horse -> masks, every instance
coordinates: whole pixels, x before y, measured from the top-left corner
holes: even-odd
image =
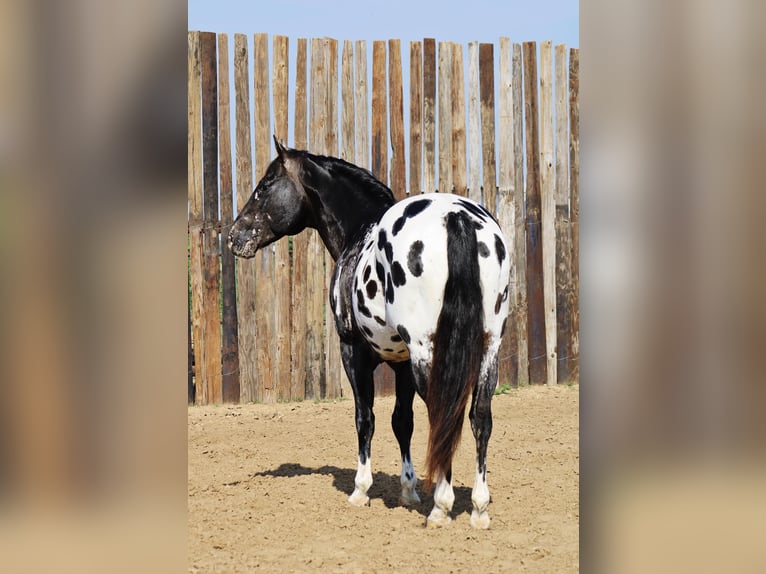
[[[366,170],[338,158],[322,156],[284,146],[274,137],[277,154],[230,229],[227,245],[236,256],[249,258],[274,241],[309,228],[315,229],[335,262],[329,293],[330,305],[339,337],[342,362],[353,392],[358,443],[358,463],[354,490],[348,500],[354,506],[369,505],[368,491],[372,483],[371,442],[375,428],[373,370],[384,361],[395,373],[396,400],[391,423],[401,451],[401,505],[418,504],[417,479],[410,453],[415,392],[426,402],[430,427],[424,484],[433,490],[433,505],[425,526],[448,525],[455,496],[452,486],[452,459],[460,440],[468,398],[472,396],[469,417],[476,444],[476,469],[470,525],[478,529],[489,528],[486,448],[492,431],[491,402],[498,378],[498,351],[508,315],[509,259],[505,238],[495,218],[482,205],[457,195],[437,192],[413,195],[396,203],[391,190]]]

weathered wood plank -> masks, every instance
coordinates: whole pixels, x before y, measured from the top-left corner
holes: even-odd
[[[256,334],[255,259],[237,259],[236,264],[239,361],[240,371],[240,402],[255,402],[258,396],[258,368]],[[236,179],[237,211],[241,210],[251,195],[253,189],[249,67],[247,37],[243,34],[235,34],[234,50],[236,135]]]
[[[288,238],[283,238],[274,244],[275,281],[274,286],[275,296],[274,303],[276,346],[276,398],[280,401],[291,400],[291,356],[292,352],[291,337],[291,289],[290,244]],[[273,133],[281,142],[288,142],[288,124],[289,56],[289,40],[286,36],[274,35],[273,40],[273,51],[272,60],[273,64],[272,85],[274,126]],[[275,154],[271,151],[270,157]],[[270,144],[269,149],[274,150]]]
[[[370,169],[370,151],[368,94],[367,81],[367,53],[365,41],[361,40],[355,42],[355,120],[356,164],[367,169]]]
[[[219,307],[220,269],[218,193],[218,131],[216,34],[203,31],[200,35],[200,49],[202,92],[202,100],[203,208],[203,225],[204,297],[203,320],[205,324],[202,343],[205,347],[204,359],[207,387],[207,401],[211,403],[221,403],[222,396],[221,321]]]
[[[512,326],[517,331],[518,349],[517,384],[526,385],[529,381],[528,350],[527,284],[526,277],[526,227],[524,219],[524,168],[522,66],[522,46],[516,42],[513,46],[512,66],[513,135],[514,163],[514,214],[515,227],[514,256],[516,272],[516,282],[512,286],[511,318],[509,320]]]
[[[465,196],[467,192],[466,169],[466,129],[465,106],[463,53],[461,44],[453,43],[451,50],[452,59],[451,64],[451,103],[452,111],[451,124],[452,132],[451,136],[452,142],[452,166],[451,164],[453,188],[454,193]]]
[[[373,41],[372,90],[372,173],[383,183],[388,184],[387,119],[386,86],[386,45],[384,41]]]
[[[344,40],[342,52],[341,89],[341,140],[342,144],[340,152],[340,157],[352,163],[356,163],[355,158],[355,128],[354,124],[355,116],[354,75],[353,48],[353,43],[349,40]]]
[[[556,319],[556,267],[555,208],[554,147],[552,69],[552,41],[543,41],[540,48],[540,120],[541,124],[540,151],[542,205],[541,210],[543,253],[543,270],[547,372],[547,385],[555,385],[557,381],[557,364],[556,341],[557,334]]]
[[[404,125],[401,48],[399,39],[390,39],[388,43],[389,85],[389,102],[391,146],[392,152],[390,168],[390,187],[397,200],[405,198],[407,189],[406,182],[405,141]]]
[[[526,144],[526,158],[527,180],[526,187],[527,255],[526,260],[527,272],[529,375],[531,383],[541,384],[547,381],[547,372],[543,272],[543,261],[541,227],[541,194],[538,117],[537,68],[536,42],[524,42],[523,47]]]
[[[237,333],[236,286],[234,254],[226,247],[226,239],[233,220],[233,188],[229,75],[229,47],[227,34],[218,34],[218,67],[219,97],[218,101],[219,127],[219,170],[220,186],[222,247],[221,252],[222,308],[222,335],[223,339],[222,358],[222,401],[228,403],[238,403],[240,398]]]
[[[258,366],[260,376],[258,400],[265,403],[274,403],[277,399],[276,383],[278,356],[276,336],[276,317],[274,308],[276,299],[274,245],[258,251],[254,258],[256,262],[256,327]],[[254,34],[254,83],[255,129],[254,133],[256,182],[262,178],[270,161],[271,151],[273,147],[270,123],[268,34],[263,33]]]
[[[345,374],[342,367],[339,345],[339,339],[331,312],[327,304],[329,289],[334,269],[334,264],[329,254],[325,252],[325,273],[324,288],[325,330],[326,398],[338,398],[342,396],[342,389],[345,383]],[[326,123],[325,144],[324,154],[338,157],[338,151],[338,43],[336,39],[329,38],[324,40],[324,47],[326,54],[328,77],[327,88],[328,92],[326,113],[328,119]]]
[[[571,288],[571,231],[569,217],[568,154],[567,60],[566,45],[560,44],[555,47],[556,138],[555,166],[556,182],[556,269],[557,379],[557,383],[565,383],[570,381],[572,351],[571,344],[571,310],[573,299]]]
[[[468,123],[469,137],[469,173],[468,194],[471,199],[478,202],[482,201],[481,189],[482,185],[481,164],[482,159],[481,136],[481,117],[479,93],[480,78],[479,73],[479,42],[471,42],[468,46],[469,78]]]
[[[336,157],[338,156],[338,56],[338,41],[333,38],[324,38],[324,49],[326,50],[327,68],[329,74],[327,87],[328,91],[327,102],[327,109],[326,136],[325,134],[326,145],[324,153]]]
[[[516,283],[515,232],[514,180],[512,87],[511,64],[511,47],[509,38],[500,38],[499,42],[498,129],[498,181],[497,218],[509,245],[509,261],[510,267],[509,296],[513,304],[513,287]],[[502,341],[499,353],[498,380],[499,385],[515,384],[517,380],[518,333],[509,317]]]
[[[427,193],[436,191],[436,182],[435,178],[436,168],[435,154],[436,150],[436,46],[434,38],[426,38],[423,42],[423,145],[424,161],[422,190]]]
[[[572,307],[572,328],[571,332],[572,344],[571,381],[579,382],[579,254],[579,150],[580,146],[579,137],[579,49],[572,48],[570,52],[569,73],[569,94],[570,144],[570,175],[569,179],[570,193],[570,213],[572,240],[572,261],[571,265],[572,289],[574,300]]]
[[[495,141],[494,82],[494,44],[480,43],[479,49],[480,97],[482,145],[482,162],[483,202],[486,208],[492,213],[496,213],[496,174]]]
[[[326,376],[324,354],[324,256],[324,247],[316,230],[307,230],[309,237],[307,259],[308,263],[307,284],[307,306],[306,358],[307,364],[306,397],[312,399],[323,399],[326,394]],[[322,39],[311,39],[311,48],[309,149],[317,150],[323,148],[325,134],[327,86],[327,66]]]
[[[422,43],[414,40],[410,45],[410,116],[409,161],[409,194],[417,194],[422,192],[422,164],[423,140],[422,136],[423,110],[423,62]]]
[[[305,231],[293,237],[292,294],[291,335],[292,339],[291,352],[291,384],[290,395],[292,400],[303,400],[306,395],[306,343],[307,315],[306,305],[307,291],[307,256],[309,232]],[[307,40],[299,37],[297,47],[295,83],[294,132],[294,146],[298,149],[305,149],[307,145]]]
[[[192,333],[195,370],[195,400],[197,404],[205,404],[207,399],[207,385],[205,380],[203,332],[204,328],[203,316],[204,278],[202,255],[202,224],[203,209],[202,176],[202,157],[201,82],[199,32],[189,32],[187,37],[188,45],[188,170],[189,236],[189,278],[190,284]]]
[[[451,57],[452,47],[449,42],[439,42],[438,85],[438,169],[439,176],[438,191],[449,194],[452,190],[452,149],[451,124],[452,116],[451,93]]]

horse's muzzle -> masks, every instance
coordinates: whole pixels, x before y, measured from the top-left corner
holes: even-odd
[[[232,253],[236,256],[244,258],[252,258],[255,254],[257,250],[257,244],[253,235],[254,234],[247,234],[248,236],[244,237],[239,233],[231,233],[230,231],[228,238],[228,246]]]

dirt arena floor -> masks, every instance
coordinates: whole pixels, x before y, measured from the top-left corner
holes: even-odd
[[[418,484],[422,503],[410,509],[398,507],[400,464],[398,446],[389,425],[394,397],[375,399],[376,431],[372,447],[373,481],[370,507],[354,508],[346,500],[353,489],[357,458],[353,400],[188,408],[188,563],[190,572],[439,572],[501,573],[506,572],[574,572],[578,571],[579,479],[578,428],[578,385],[552,387],[526,387],[496,396],[493,401],[494,428],[488,454],[491,530],[479,532],[470,528],[470,491],[474,476],[474,443],[467,417],[461,446],[453,466],[453,482],[456,498],[451,526],[440,529],[424,529],[425,518],[432,506],[432,497]],[[423,472],[428,417],[423,402],[416,397],[412,453],[416,471]]]

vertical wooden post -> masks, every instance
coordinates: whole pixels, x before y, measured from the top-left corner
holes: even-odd
[[[277,400],[286,401],[291,399],[291,287],[290,245],[288,238],[283,238],[274,244],[274,284],[275,298],[274,303],[276,346],[276,364],[275,368]],[[289,41],[286,36],[274,35],[273,40],[273,71],[272,86],[274,117],[273,134],[281,141],[286,143],[288,139]],[[275,155],[270,142],[269,149],[273,151],[269,155]]]
[[[539,159],[539,149],[537,79],[537,58],[535,42],[523,42],[524,60],[524,82],[527,182],[526,186],[527,240],[527,274],[529,358],[529,368],[530,382],[537,384],[545,383],[547,379],[544,294],[543,285],[543,261],[541,229],[541,188]]]
[[[469,74],[469,110],[468,114],[469,144],[469,182],[468,194],[471,199],[478,202],[482,202],[482,194],[481,189],[482,185],[481,166],[482,157],[481,136],[481,117],[479,93],[480,78],[479,73],[479,42],[470,42],[468,48]]]
[[[372,92],[372,173],[383,183],[388,184],[387,126],[386,99],[386,45],[384,41],[373,41]]]
[[[556,145],[555,163],[556,185],[556,219],[555,223],[556,243],[556,268],[557,382],[563,383],[569,382],[570,378],[572,351],[571,344],[572,299],[571,282],[571,231],[569,217],[568,150],[567,63],[566,45],[560,44],[555,47]]]
[[[324,38],[324,48],[326,51],[326,58],[328,74],[327,83],[328,94],[327,99],[327,113],[326,132],[325,137],[326,145],[324,153],[335,157],[338,157],[338,102],[338,43],[337,39],[329,38]]]
[[[356,164],[369,170],[371,164],[370,162],[369,141],[369,119],[367,77],[367,59],[366,42],[362,40],[355,43],[355,70],[356,74],[355,81],[355,118]]]
[[[276,298],[274,245],[268,248],[259,250],[254,257],[257,266],[256,277],[257,350],[259,375],[259,391],[258,400],[265,403],[273,403],[277,401],[276,380],[276,366],[278,362],[276,338],[276,327],[275,304]],[[256,182],[262,178],[270,161],[271,151],[273,147],[270,123],[268,35],[264,33],[254,34],[254,84],[255,128],[254,134]]]
[[[331,310],[327,304],[329,289],[335,265],[329,254],[325,252],[325,270],[323,306],[325,313],[325,342],[326,398],[337,398],[341,396],[345,377],[341,362],[339,343],[339,339]],[[327,96],[325,144],[324,153],[333,156],[338,155],[338,58],[338,43],[336,39],[329,38],[324,40],[325,58],[327,65]]]
[[[240,259],[236,263],[239,362],[240,374],[240,402],[252,402],[258,399],[258,363],[256,339],[255,259]],[[253,192],[249,69],[247,39],[244,34],[235,34],[234,62],[235,78],[236,148],[236,179],[237,211],[241,210]]]
[[[543,253],[543,271],[547,375],[546,384],[555,385],[557,381],[556,324],[556,289],[555,280],[556,276],[555,265],[556,261],[555,250],[556,241],[555,234],[554,143],[552,95],[552,41],[543,41],[540,48],[541,71],[540,76],[541,126],[540,151],[542,204],[541,209]]]
[[[423,104],[422,99],[423,89],[422,46],[421,42],[413,41],[410,45],[410,115],[409,164],[409,194],[417,194],[423,192],[422,179],[422,120]]]
[[[569,81],[570,143],[570,175],[569,179],[570,191],[570,212],[572,239],[572,262],[571,269],[574,300],[572,307],[572,327],[571,331],[572,343],[571,381],[579,382],[579,252],[579,93],[579,49],[572,48],[570,52]]]
[[[218,109],[219,117],[219,138],[221,217],[221,251],[223,348],[222,355],[222,401],[229,403],[238,403],[240,398],[239,371],[237,336],[237,323],[235,269],[234,255],[227,245],[228,234],[233,218],[233,190],[230,107],[228,39],[226,34],[218,34],[218,69],[219,91]]]
[[[326,387],[324,349],[324,256],[324,247],[317,232],[313,230],[307,230],[309,237],[307,259],[308,263],[307,286],[307,312],[306,357],[307,364],[306,393],[307,398],[319,399],[325,397]],[[323,148],[325,131],[327,86],[327,64],[322,39],[311,39],[311,71],[309,149],[317,150]]]
[[[392,191],[397,199],[406,198],[406,174],[404,122],[401,51],[400,40],[391,38],[388,42],[389,116],[390,134],[392,154],[390,165],[390,182]]]
[[[467,192],[466,187],[466,134],[464,78],[463,57],[462,44],[453,43],[451,47],[451,103],[452,111],[451,124],[452,132],[451,136],[452,142],[452,163],[451,168],[454,193],[465,196]]]
[[[439,147],[438,168],[439,177],[438,186],[439,193],[452,193],[452,150],[451,123],[452,117],[451,94],[451,44],[447,42],[439,42],[438,85],[438,143]]]
[[[512,66],[513,135],[514,194],[514,215],[515,227],[514,254],[516,273],[516,284],[512,285],[511,326],[517,331],[518,347],[517,385],[526,385],[529,381],[528,348],[528,329],[526,263],[526,227],[524,219],[525,200],[524,183],[523,116],[522,77],[522,46],[516,42],[513,46]]]
[[[307,314],[306,301],[307,297],[308,265],[307,256],[309,231],[305,231],[293,237],[292,297],[291,354],[291,384],[290,395],[292,400],[303,400],[306,395],[306,348]],[[307,94],[306,90],[307,78],[307,40],[299,37],[297,49],[295,78],[294,145],[296,149],[305,149],[307,145]]]
[[[342,145],[340,153],[340,157],[352,163],[356,163],[355,156],[354,122],[355,116],[354,77],[353,44],[351,40],[345,40],[343,44],[342,59],[341,82],[341,103],[342,107],[341,116],[341,133]]]
[[[426,38],[423,42],[423,139],[424,150],[423,191],[427,193],[436,191],[435,174],[436,164],[435,160],[436,136],[435,106],[436,102],[436,46],[434,38]]]
[[[480,96],[482,144],[483,201],[486,208],[492,213],[496,213],[496,175],[495,152],[494,107],[494,63],[493,44],[480,43],[479,50]]]
[[[197,404],[205,404],[207,400],[207,384],[206,380],[204,346],[204,277],[202,251],[203,202],[202,181],[202,158],[201,81],[200,58],[200,35],[197,31],[188,33],[188,143],[188,191],[189,213],[189,272],[190,282],[192,334],[195,371],[195,400]]]
[[[400,200],[406,197],[406,163],[405,159],[403,103],[402,70],[400,40],[392,39],[388,42],[389,54],[388,64],[389,88],[390,133],[392,153],[390,169],[390,187],[396,199]]]
[[[221,320],[219,307],[220,267],[218,196],[218,133],[217,92],[216,34],[203,31],[200,35],[200,46],[202,94],[203,174],[203,191],[204,197],[203,230],[204,284],[205,289],[204,302],[204,323],[205,368],[207,382],[208,402],[220,403],[222,399]]]
[[[511,75],[511,47],[509,38],[499,38],[499,81],[498,98],[499,112],[498,141],[498,181],[497,218],[509,246],[509,262],[510,266],[509,295],[512,307],[516,280],[515,210],[514,179],[512,86]],[[517,384],[518,333],[513,324],[513,318],[509,314],[499,353],[498,380],[499,385]]]

